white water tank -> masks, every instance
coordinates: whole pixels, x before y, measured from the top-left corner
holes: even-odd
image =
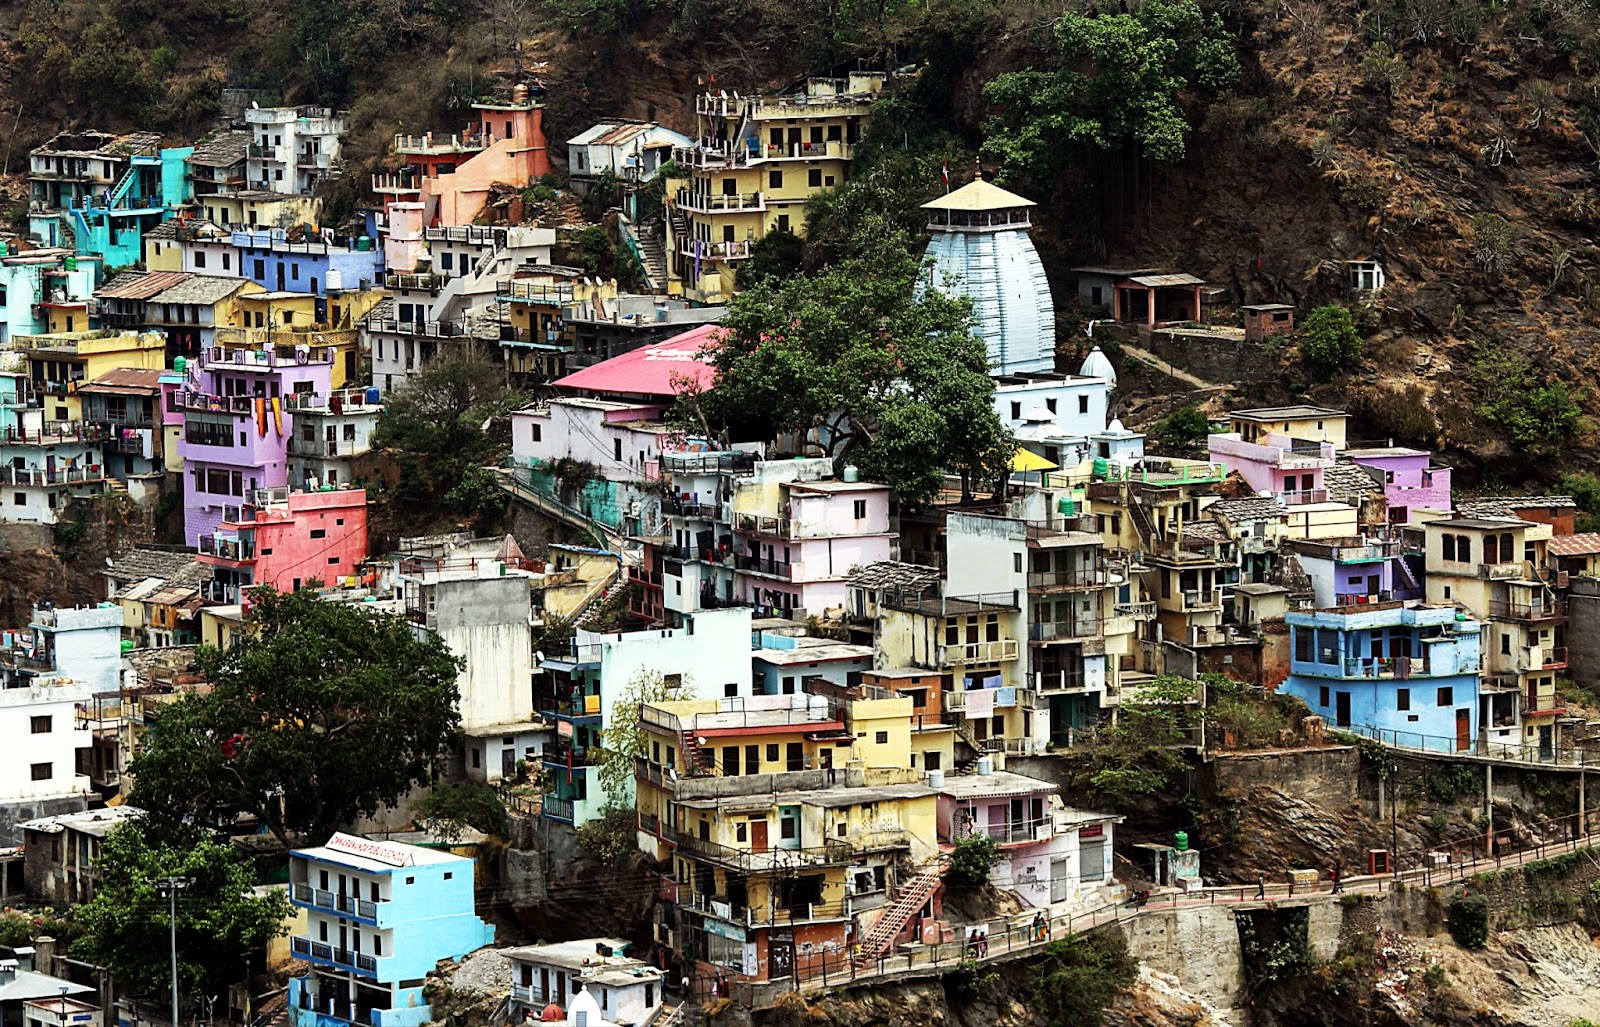
[[[325,286],[327,291],[338,291],[342,290],[342,269],[331,268],[326,271],[325,278]]]
[[[942,788],[945,782],[945,772],[941,769],[937,770],[929,770],[927,773],[927,783],[929,787],[937,789]]]
[[[994,771],[992,756],[981,756],[976,763],[976,772],[978,776],[991,776]]]

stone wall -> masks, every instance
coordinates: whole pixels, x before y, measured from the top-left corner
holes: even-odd
[[[1579,684],[1591,687],[1600,682],[1600,577],[1576,577],[1571,579],[1571,588],[1568,598],[1569,627],[1566,633],[1566,642],[1569,652],[1569,667],[1567,674]]]
[[[1224,906],[1180,907],[1164,915],[1146,915],[1118,924],[1128,938],[1130,954],[1160,970],[1176,976],[1184,988],[1214,1005],[1227,1009],[1239,1009],[1246,1003],[1246,995],[1239,934],[1233,908]]]
[[[1157,330],[1149,336],[1147,347],[1164,360],[1204,380],[1218,383],[1274,381],[1282,375],[1282,366],[1278,355],[1266,345],[1237,338],[1197,332]]]
[[[1220,753],[1209,764],[1215,788],[1219,794],[1247,796],[1259,789],[1281,789],[1285,782],[1294,782],[1294,794],[1309,803],[1328,809],[1340,809],[1363,799],[1359,788],[1361,763],[1360,750],[1347,745],[1292,751]]]

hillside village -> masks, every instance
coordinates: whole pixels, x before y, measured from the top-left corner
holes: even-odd
[[[1307,401],[1254,405],[1164,362],[1186,400],[1152,412],[1123,381],[1162,371],[1154,350],[1189,337],[1210,348],[1285,345],[1320,311],[1222,289],[1181,267],[1101,264],[1051,278],[1031,236],[1034,201],[995,183],[993,167],[943,167],[939,195],[907,215],[926,224],[913,305],[953,298],[982,349],[980,414],[997,425],[999,466],[935,463],[932,486],[914,492],[835,410],[766,433],[695,418],[738,373],[718,352],[752,336],[746,294],[789,296],[750,269],[807,232],[808,200],[844,184],[893,72],[858,70],[755,96],[708,82],[693,98],[694,134],[615,117],[564,141],[547,138],[538,87],[518,80],[475,102],[466,123],[393,138],[391,169],[360,185],[368,203],[346,222],[322,224],[325,184],[342,176],[347,111],[240,103],[214,132],[181,146],[154,133],[67,129],[27,156],[27,217],[0,263],[0,525],[70,548],[86,513],[117,503],[149,520],[150,538],[107,553],[95,604],[44,594],[0,639],[0,733],[21,747],[0,760],[0,892],[19,910],[89,906],[112,878],[99,865],[125,825],[162,822],[140,762],[247,663],[283,593],[386,625],[459,661],[449,743],[390,795],[318,837],[286,829],[267,811],[188,821],[237,851],[256,891],[282,894],[281,929],[182,995],[160,952],[150,979],[127,978],[45,936],[7,937],[0,1001],[7,1023],[133,1025],[178,1017],[314,1027],[464,1023],[662,1024],[933,968],[998,963],[1165,901],[1251,903],[1371,887],[1590,837],[1585,769],[1600,760],[1600,533],[1573,495],[1469,495],[1435,454],[1376,437],[1350,412]],[[1500,835],[1494,819],[1412,849],[1351,839],[1314,865],[1211,866],[1213,856],[1145,804],[1185,768],[1230,751],[1351,749],[1493,774],[1560,773],[1576,809]],[[395,508],[413,457],[385,425],[460,364],[479,368],[517,404],[488,414],[463,478],[489,495],[451,532]],[[639,921],[561,938],[530,933],[507,915],[522,849],[561,860],[619,834]],[[499,831],[429,813],[423,793],[467,783],[496,804]],[[1386,271],[1371,257],[1340,262],[1340,292],[1349,306],[1383,295]],[[227,774],[266,742],[218,723],[202,736]],[[168,869],[155,911],[175,925],[193,880]],[[608,240],[609,274],[587,265],[579,236]],[[599,908],[616,900],[591,880],[569,886]],[[910,357],[897,350],[892,386],[913,390]],[[289,819],[293,782],[261,801]]]

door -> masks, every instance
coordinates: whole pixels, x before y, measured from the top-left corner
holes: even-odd
[[[757,853],[764,853],[768,851],[768,822],[764,819],[750,821],[752,850]]]
[[[1347,692],[1336,692],[1336,726],[1343,728],[1351,725],[1351,694]]]
[[[1069,866],[1069,860],[1064,857],[1052,859],[1050,880],[1051,890],[1051,903],[1059,903],[1067,901],[1071,898],[1071,886],[1068,880]]]
[[[781,939],[775,938],[768,942],[769,979],[778,979],[791,977],[794,973],[794,942],[790,939]]]
[[[506,747],[501,750],[502,762],[502,777],[506,779],[516,778],[516,751],[514,747]]]
[[[1550,725],[1539,726],[1539,759],[1548,761],[1553,755],[1553,729]]]
[[[276,287],[277,291],[284,291],[285,287],[284,265],[280,262],[276,267]]]
[[[1456,714],[1456,750],[1463,751],[1469,749],[1471,744],[1470,731],[1470,709],[1457,709]]]

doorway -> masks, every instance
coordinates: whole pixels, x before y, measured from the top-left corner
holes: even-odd
[[[1457,709],[1456,714],[1456,751],[1465,751],[1471,747],[1470,728],[1470,709]]]
[[[1351,723],[1351,693],[1342,691],[1336,693],[1336,726],[1342,728],[1349,727]]]

